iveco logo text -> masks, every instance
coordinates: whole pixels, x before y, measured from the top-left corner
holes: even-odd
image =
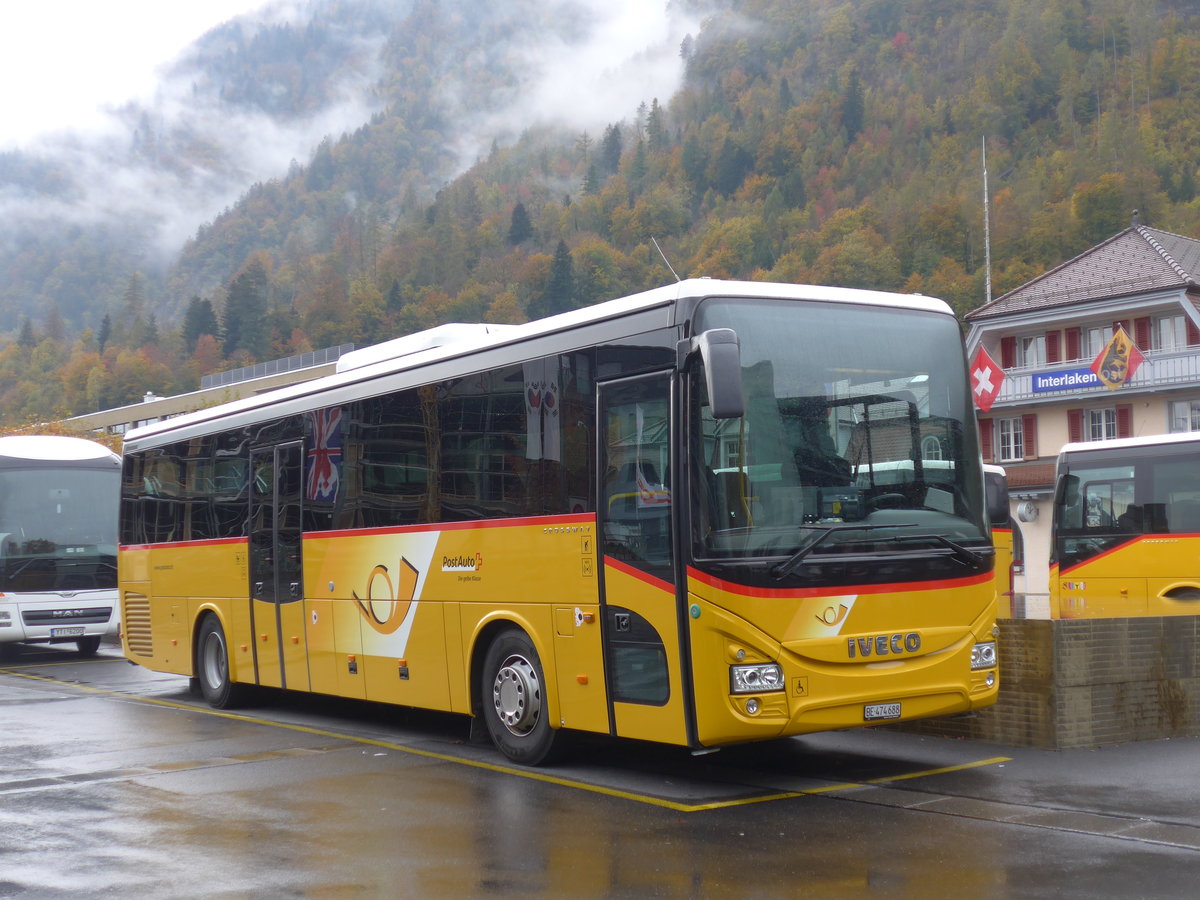
[[[482,568],[482,555],[478,553],[473,556],[465,554],[453,556],[443,556],[442,567],[442,572],[476,572]]]
[[[880,635],[848,638],[848,658],[878,656],[917,652],[921,645],[921,638],[918,632],[911,632],[904,634],[899,633],[888,635]]]

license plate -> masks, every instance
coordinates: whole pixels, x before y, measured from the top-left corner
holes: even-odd
[[[896,719],[900,718],[901,714],[901,705],[898,701],[892,703],[870,704],[864,705],[864,721],[870,721]]]
[[[82,636],[85,634],[85,628],[82,626],[71,626],[67,627],[50,628],[50,635],[52,638],[57,637]]]

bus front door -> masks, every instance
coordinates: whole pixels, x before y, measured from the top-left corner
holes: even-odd
[[[300,441],[251,450],[250,548],[250,599],[256,681],[259,685],[306,690],[309,686],[305,651],[302,594],[302,549],[303,449]]]
[[[682,666],[681,630],[673,534],[675,514],[671,490],[672,428],[670,378],[666,373],[607,382],[598,386],[599,428],[598,459],[600,542],[603,564],[602,620],[608,693],[611,699],[615,732],[618,736],[678,744],[687,744]]]

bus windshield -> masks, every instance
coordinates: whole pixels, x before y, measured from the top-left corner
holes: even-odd
[[[1200,532],[1200,474],[1195,463],[1196,445],[1191,441],[1129,448],[1085,450],[1061,455],[1054,521],[1054,559],[1065,570],[1144,534],[1194,534]]]
[[[708,412],[701,375],[695,375],[690,447],[696,499],[692,513],[693,551],[697,559],[721,560],[784,557],[789,572],[831,557],[953,556],[974,569],[991,566],[978,552],[989,544],[980,465],[958,325],[951,317],[933,312],[881,306],[715,298],[704,302],[697,311],[695,333],[714,328],[733,328],[740,342],[746,415],[735,419],[714,419]]]
[[[7,468],[0,470],[0,592],[33,592],[114,588],[116,584],[117,522],[116,500],[120,475],[118,468],[93,469],[72,465],[59,469],[42,464],[33,469]]]

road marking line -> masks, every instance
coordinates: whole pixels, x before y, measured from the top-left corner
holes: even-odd
[[[686,803],[505,765],[469,759],[435,751],[426,750],[382,740],[278,721],[183,703],[133,695],[87,685],[62,682],[50,677],[8,670],[0,670],[12,676],[134,702],[217,717],[243,723],[269,726],[295,732],[342,740],[497,773],[655,806],[683,813],[703,812],[860,788],[868,784],[882,783],[980,767],[1008,761],[1002,756],[976,762],[878,779],[868,782],[838,782],[811,788],[701,803]]]

